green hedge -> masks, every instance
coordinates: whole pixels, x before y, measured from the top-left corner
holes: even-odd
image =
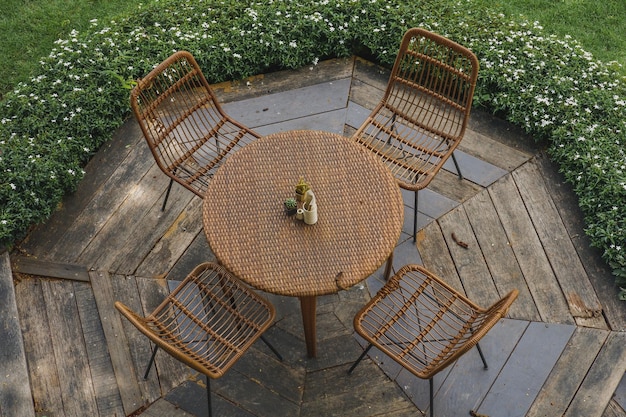
[[[546,36],[540,27],[525,21],[511,21],[476,0],[440,0],[400,2],[396,0],[257,1],[251,2],[205,0],[153,1],[152,5],[139,6],[135,14],[109,23],[94,22],[88,33],[74,33],[67,39],[59,42],[49,56],[42,59],[40,74],[7,95],[0,109],[0,242],[7,247],[25,236],[30,226],[48,219],[66,193],[73,191],[83,175],[82,167],[99,147],[106,142],[129,114],[128,94],[133,82],[176,50],[186,49],[195,55],[210,82],[229,80],[274,70],[315,64],[321,59],[361,54],[387,66],[392,64],[401,36],[408,27],[422,27],[439,33],[471,48],[482,62],[474,105],[485,107],[529,131],[536,139],[550,142],[550,153],[577,193],[592,244],[601,249],[605,260],[611,265],[619,285],[626,288],[626,81],[621,78],[614,65],[597,62],[574,41]]]

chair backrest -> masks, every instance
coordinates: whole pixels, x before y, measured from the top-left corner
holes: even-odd
[[[407,30],[402,40],[383,99],[355,135],[356,139],[376,152],[385,160],[392,165],[391,169],[406,189],[423,189],[454,150],[464,135],[468,121],[479,68],[478,60],[470,50],[440,35],[418,28]]]
[[[139,80],[131,93],[131,107],[152,153],[159,167],[168,175],[198,195],[202,196],[208,183],[206,178],[210,178],[220,164],[236,147],[242,146],[259,136],[226,115],[204,76],[197,62],[189,52],[179,51],[169,57],[155,68],[145,77]]]
[[[140,316],[118,301],[114,306],[139,330],[161,348],[183,363],[212,378],[221,377],[260,336],[270,326],[275,314],[274,307],[242,283],[223,267],[213,263],[204,263],[196,267],[164,300],[152,313],[145,317]]]
[[[420,265],[406,265],[397,272],[355,318],[355,329],[367,339],[373,339],[377,347],[418,377],[428,379],[449,365],[474,346],[506,313],[518,294],[517,290],[512,291],[488,308],[484,309],[477,305]]]

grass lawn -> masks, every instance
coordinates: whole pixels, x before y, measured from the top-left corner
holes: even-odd
[[[73,29],[83,31],[89,27],[89,21],[94,18],[104,21],[109,21],[119,14],[137,8],[138,2],[126,0],[3,0],[0,3],[0,32],[2,40],[0,44],[0,74],[0,94],[7,92],[19,82],[28,80],[38,64],[40,58],[48,55],[57,39],[65,38]]]
[[[498,0],[494,4],[502,7],[506,14],[513,15],[522,15],[531,21],[538,21],[549,32],[561,36],[569,35],[580,42],[586,50],[592,52],[597,59],[607,62],[616,61],[626,68],[626,0]],[[626,69],[622,73],[626,74]]]
[[[0,44],[0,71],[3,75],[0,79],[0,95],[12,89],[18,82],[28,80],[36,67],[40,58],[48,55],[56,39],[65,38],[73,30],[82,31],[88,29],[90,19],[97,19],[103,22],[109,21],[119,14],[135,9],[138,5],[137,1],[123,0],[3,0],[0,4],[0,32],[3,40]],[[489,0],[492,5],[502,7],[506,14],[522,14],[530,20],[540,22],[548,32],[563,36],[569,34],[599,59],[605,61],[617,60],[626,68],[626,0],[500,0],[495,3]]]

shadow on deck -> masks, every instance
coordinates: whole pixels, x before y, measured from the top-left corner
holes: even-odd
[[[590,250],[574,195],[539,149],[513,127],[475,111],[469,129],[456,154],[465,178],[459,181],[453,166],[439,174],[428,189],[420,192],[417,245],[412,242],[412,193],[405,193],[405,228],[394,255],[394,268],[410,263],[422,263],[482,305],[488,305],[515,286],[521,294],[508,315],[481,342],[490,365],[486,372],[474,351],[434,378],[436,416],[467,416],[470,409],[489,416],[545,416],[626,417],[626,383],[620,383],[626,369],[626,304],[618,302],[612,276],[595,251]],[[179,186],[173,189],[165,213],[159,210],[168,179],[158,170],[135,122],[130,119],[89,163],[85,179],[48,222],[37,227],[10,257],[5,253],[0,264],[0,295],[10,309],[1,337],[7,371],[0,400],[0,416],[129,416],[206,416],[205,380],[163,353],[157,355],[156,370],[146,382],[141,377],[150,354],[150,343],[114,311],[113,302],[118,299],[137,311],[149,311],[197,264],[214,258],[202,232],[201,200]],[[376,351],[349,377],[345,371],[363,350],[352,329],[352,316],[382,284],[380,270],[360,286],[318,300],[318,358],[306,358],[298,299],[265,294],[277,307],[277,321],[266,335],[286,358],[279,363],[263,344],[256,344],[226,376],[214,382],[214,410],[219,416],[413,416],[428,406],[428,383],[413,377]],[[381,98],[388,73],[367,62],[354,58],[326,61],[315,67],[254,77],[241,82],[218,84],[215,89],[230,115],[263,134],[290,129],[318,129],[350,135]],[[455,239],[468,243],[465,249]]]

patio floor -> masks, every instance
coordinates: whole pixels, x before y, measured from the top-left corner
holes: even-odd
[[[394,254],[394,267],[421,262],[478,303],[487,306],[514,287],[521,291],[509,314],[480,342],[490,366],[485,371],[476,352],[471,351],[435,378],[435,416],[465,416],[472,410],[491,417],[510,416],[626,417],[626,303],[619,302],[611,274],[585,236],[575,196],[538,146],[514,127],[475,110],[468,131],[456,154],[465,178],[460,181],[453,166],[439,173],[429,188],[420,192],[417,243],[412,241],[413,195],[405,191],[405,228]],[[37,226],[11,254],[0,254],[0,303],[6,311],[0,331],[0,416],[207,416],[204,379],[161,352],[147,382],[141,377],[150,355],[149,341],[116,312],[112,303],[118,299],[138,311],[152,309],[195,265],[214,258],[202,231],[201,200],[177,185],[173,188],[165,212],[159,211],[168,180],[157,168],[134,120],[129,120],[87,165],[85,178],[47,223]],[[281,363],[259,342],[224,377],[212,382],[215,415],[222,416],[414,416],[428,408],[428,383],[410,375],[374,349],[350,377],[345,372],[363,349],[352,328],[352,316],[382,284],[382,269],[354,289],[318,299],[318,358],[307,359],[298,299],[265,294],[277,308],[277,320],[266,336],[285,358]],[[229,115],[263,134],[292,129],[318,129],[350,135],[382,96],[388,72],[359,58],[324,61],[314,67],[257,76],[214,86]]]

